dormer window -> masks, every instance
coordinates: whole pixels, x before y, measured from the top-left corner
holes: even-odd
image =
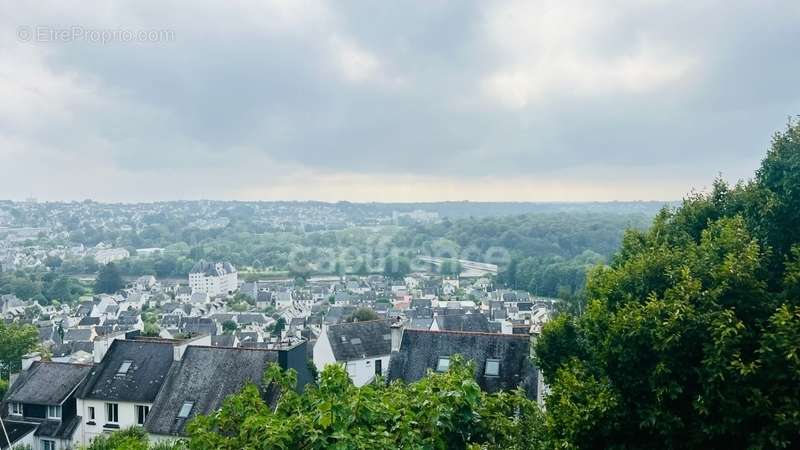
[[[22,404],[17,402],[14,402],[9,404],[9,413],[10,415],[21,416],[23,415],[23,408]]]
[[[59,405],[52,405],[47,407],[47,418],[50,419],[60,420],[61,418],[61,406]]]
[[[130,369],[132,365],[133,361],[129,360],[125,360],[120,366],[117,373],[119,375],[123,375],[127,374]]]
[[[184,419],[188,418],[192,410],[194,403],[195,402],[188,401],[184,402],[178,414],[178,418],[183,419]]]
[[[446,372],[449,368],[450,363],[450,359],[449,357],[441,356],[443,357],[439,357],[436,369],[437,372]]]
[[[486,376],[499,376],[499,371],[500,359],[487,359],[486,362],[484,374]]]

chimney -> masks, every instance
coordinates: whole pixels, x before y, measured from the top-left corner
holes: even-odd
[[[395,352],[399,351],[401,345],[404,328],[404,322],[399,318],[393,322],[390,327],[391,345],[391,352]]]

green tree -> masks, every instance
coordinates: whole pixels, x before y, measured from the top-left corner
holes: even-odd
[[[398,280],[402,279],[411,272],[410,262],[408,258],[401,256],[387,256],[384,261],[384,275],[388,278]]]
[[[361,322],[365,321],[376,320],[380,318],[375,311],[369,308],[363,307],[357,309],[349,316],[345,320],[345,322]]]
[[[25,325],[17,323],[7,324],[0,320],[0,378],[7,380],[10,373],[16,373],[20,371],[22,356],[32,351],[37,347],[39,340],[39,336],[36,328],[30,325]]]
[[[455,355],[447,373],[431,373],[416,383],[374,383],[358,388],[353,385],[345,369],[337,365],[329,365],[319,375],[318,385],[310,385],[300,394],[293,389],[296,377],[293,371],[282,372],[277,364],[270,366],[265,374],[264,385],[275,385],[282,394],[274,408],[264,401],[264,394],[254,385],[248,385],[238,394],[228,398],[219,413],[197,417],[188,425],[189,437],[187,444],[190,449],[226,448],[382,449],[395,448],[428,449],[532,449],[541,447],[541,416],[537,406],[520,392],[489,394],[483,393],[474,378],[474,366]]]
[[[95,287],[94,289],[96,293],[105,293],[112,294],[121,290],[124,285],[118,267],[112,262],[108,262],[99,272],[95,281]]]
[[[456,276],[460,274],[462,270],[462,265],[458,260],[454,259],[444,259],[439,267],[439,273],[444,276]]]
[[[222,329],[224,334],[233,334],[237,329],[238,328],[236,322],[235,322],[231,320],[227,320],[222,323]]]
[[[281,332],[285,329],[286,325],[286,321],[283,317],[279,317],[276,321],[273,328],[272,333],[272,334],[276,336],[280,336]]]
[[[631,231],[624,236],[622,248],[609,266],[595,268],[590,275],[586,293],[589,302],[582,316],[566,314],[547,324],[535,347],[538,361],[551,390],[547,400],[547,430],[556,446],[569,448],[796,448],[800,443],[800,298],[797,294],[799,243],[796,206],[800,205],[800,143],[798,125],[792,123],[787,131],[776,135],[772,147],[753,181],[732,187],[718,180],[711,193],[691,195],[676,211],[662,210],[647,232]]]

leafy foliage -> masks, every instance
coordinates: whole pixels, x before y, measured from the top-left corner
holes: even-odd
[[[397,382],[389,385],[379,382],[358,388],[352,384],[344,368],[331,364],[320,373],[318,386],[310,386],[301,394],[294,392],[295,375],[292,371],[282,372],[277,365],[270,366],[265,375],[265,383],[274,383],[283,393],[273,408],[264,401],[262,392],[254,385],[248,385],[238,394],[228,398],[219,412],[197,418],[189,425],[190,435],[187,444],[190,449],[231,449],[254,448],[289,449],[379,449],[394,448],[417,449],[457,449],[462,448],[511,449],[535,448],[540,443],[527,432],[541,426],[540,413],[536,405],[518,392],[488,395],[482,392],[473,378],[474,367],[460,358],[453,358],[448,373],[431,373],[419,382],[407,385]]]
[[[95,283],[95,292],[112,294],[118,292],[124,286],[119,269],[117,267],[112,261],[103,266],[97,276]]]
[[[345,322],[361,322],[365,321],[376,320],[380,318],[373,309],[369,308],[358,308],[349,316],[345,320]]]
[[[624,237],[621,250],[608,267],[594,269],[587,285],[588,307],[583,315],[564,315],[546,325],[536,347],[537,359],[552,390],[548,397],[546,426],[553,445],[564,448],[784,448],[800,446],[800,298],[798,291],[800,227],[800,126],[791,123],[787,131],[776,134],[772,147],[753,181],[732,187],[718,180],[709,194],[692,194],[676,211],[662,210],[648,232],[630,231]]]
[[[21,368],[21,362],[22,356],[30,352],[36,348],[39,342],[39,336],[36,328],[30,325],[25,325],[18,323],[7,324],[0,320],[0,378],[7,380],[10,373],[18,373]]]

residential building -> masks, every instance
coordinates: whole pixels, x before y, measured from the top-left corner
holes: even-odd
[[[206,293],[212,297],[225,294],[231,294],[237,290],[238,286],[238,274],[236,270],[230,263],[224,262],[213,263],[200,260],[192,269],[189,274],[189,285],[192,291]]]
[[[408,382],[414,382],[424,377],[429,371],[442,372],[447,370],[453,357],[458,354],[474,363],[475,379],[483,390],[490,393],[505,390],[511,390],[521,387],[529,398],[535,399],[537,395],[537,371],[530,359],[531,336],[525,335],[419,330],[415,329],[404,329],[399,347],[392,353],[388,374],[388,382],[399,379]]]
[[[285,369],[297,370],[299,390],[312,380],[306,361],[306,343],[302,342],[296,345],[278,350],[269,350],[237,348],[193,347],[187,348],[181,360],[174,364],[153,404],[152,410],[145,427],[153,440],[172,439],[186,435],[186,423],[197,415],[207,415],[219,409],[226,397],[238,392],[248,383],[256,384],[268,401],[274,401],[277,395],[277,390],[263,385],[263,375],[269,364],[274,363]]]
[[[80,434],[76,432],[80,428],[81,418],[77,410],[75,394],[79,386],[91,371],[91,366],[61,363],[35,361],[16,378],[5,398],[3,411],[5,428],[13,430],[27,430],[30,435],[18,436],[16,442],[9,432],[9,438],[17,445],[26,444],[35,449],[52,450],[61,450],[73,448],[79,443]]]
[[[390,327],[393,320],[375,320],[362,322],[342,323],[323,327],[313,350],[313,358],[315,366],[321,371],[327,364],[340,364],[344,366],[353,382],[357,386],[362,386],[370,382],[378,375],[385,376],[387,372],[391,350],[391,338]]]
[[[78,395],[77,410],[83,418],[80,431],[81,442],[86,443],[98,435],[134,426],[143,426],[159,391],[175,358],[176,348],[173,342],[125,340],[118,339],[113,342],[100,363],[93,367]]]

